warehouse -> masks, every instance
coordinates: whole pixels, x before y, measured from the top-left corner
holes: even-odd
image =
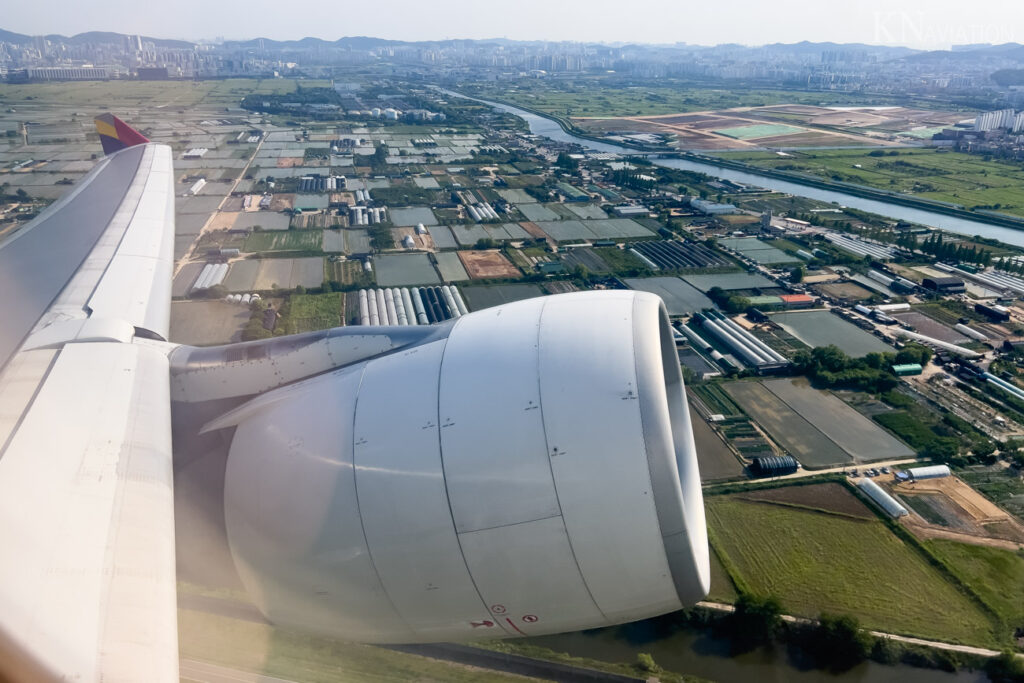
[[[965,281],[959,278],[950,276],[939,277],[939,276],[932,277],[927,277],[923,279],[922,284],[925,288],[942,294],[961,293],[966,291]]]

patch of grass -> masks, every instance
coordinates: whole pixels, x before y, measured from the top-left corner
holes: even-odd
[[[856,520],[841,516],[741,501],[732,496],[714,496],[707,499],[708,521],[717,550],[754,593],[777,596],[789,613],[812,618],[823,612],[855,614],[865,627],[947,641],[993,646],[998,642],[989,618],[976,603],[948,582],[921,554],[907,545],[878,520]]]
[[[988,606],[1003,619],[1009,628],[1024,627],[1024,555],[1004,549],[971,545],[943,539],[925,541],[925,546],[934,554],[946,563],[947,567],[962,581],[971,587]]]
[[[283,326],[285,334],[289,334],[333,328],[342,325],[344,315],[345,295],[341,291],[321,294],[297,294],[290,297],[288,314]]]
[[[271,251],[321,251],[323,236],[320,230],[288,230],[286,231],[263,231],[251,233],[246,239],[242,250],[251,253],[259,253]]]
[[[871,150],[813,150],[786,157],[771,156],[763,153],[730,152],[723,155],[765,167],[811,174],[824,178],[838,180],[960,205],[969,208],[986,208],[1016,215],[1024,215],[1024,187],[1020,184],[1021,169],[1019,164],[1000,160],[987,160],[981,155],[952,152],[926,148],[892,151],[880,156],[871,154]]]

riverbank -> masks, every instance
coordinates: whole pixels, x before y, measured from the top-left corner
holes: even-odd
[[[490,105],[524,118],[530,126],[531,133],[562,142],[579,144],[599,151],[629,155],[634,153],[653,155],[650,160],[657,165],[691,171],[791,194],[847,206],[891,219],[934,227],[971,237],[980,236],[1024,248],[1024,219],[1018,220],[1011,216],[987,214],[912,196],[809,176],[762,168],[741,162],[692,152],[667,153],[664,149],[607,142],[598,137],[581,132],[569,121],[543,111],[508,102],[483,99],[444,89],[446,93]]]

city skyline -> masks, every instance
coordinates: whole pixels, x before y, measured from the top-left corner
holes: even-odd
[[[403,41],[432,41],[450,39],[496,39],[573,42],[716,45],[727,44],[758,45],[807,41],[899,46],[932,50],[967,44],[1024,42],[1024,5],[1007,2],[997,3],[998,9],[980,16],[962,17],[962,6],[950,0],[906,0],[897,4],[876,0],[853,4],[830,2],[810,6],[794,0],[784,0],[768,5],[739,0],[724,18],[720,6],[663,0],[647,0],[623,14],[621,5],[603,0],[587,2],[572,0],[556,4],[524,0],[495,20],[493,9],[460,0],[438,0],[430,4],[397,0],[387,15],[359,13],[360,7],[314,2],[303,5],[303,13],[281,13],[279,6],[260,0],[248,4],[242,14],[234,6],[205,4],[190,0],[176,4],[173,12],[139,14],[135,5],[124,0],[105,1],[103,14],[97,14],[94,7],[61,0],[11,7],[4,20],[4,29],[31,35],[71,35],[91,31],[109,31],[195,41],[215,39],[242,40],[263,37],[282,41],[313,37],[329,40],[360,35]],[[321,20],[324,14],[338,14],[338,22]]]

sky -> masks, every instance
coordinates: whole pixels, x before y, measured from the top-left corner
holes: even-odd
[[[0,28],[33,35],[53,33],[67,35],[93,30],[135,33],[161,38],[204,39],[244,39],[263,37],[283,40],[312,36],[327,39],[359,35],[411,41],[456,38],[504,38],[524,40],[713,44],[730,43],[757,45],[776,42],[823,41],[900,45],[922,49],[948,49],[952,44],[1024,42],[1024,0],[988,0],[981,12],[960,0],[632,0],[390,0],[380,3],[346,0],[304,0],[295,4],[273,0],[249,0],[242,4],[217,0],[176,0],[155,5],[134,0],[35,0],[9,3],[0,17]]]

